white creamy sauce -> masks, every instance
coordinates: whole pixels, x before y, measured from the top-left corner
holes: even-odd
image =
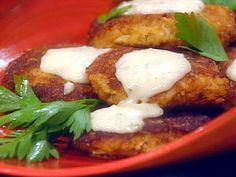
[[[143,102],[147,102],[150,97],[154,95],[168,90],[178,81],[191,71],[191,65],[187,59],[181,54],[164,50],[154,49],[145,49],[131,52],[123,55],[120,59],[116,64],[116,75],[117,79],[121,82],[130,100],[134,102],[142,101]]]
[[[95,131],[102,131],[116,133],[133,133],[138,131],[141,130],[144,124],[143,119],[145,118],[152,117],[156,117],[162,115],[163,112],[161,108],[160,108],[156,105],[149,104],[145,104],[143,105],[136,105],[124,106],[114,105],[110,107],[101,109],[95,111],[91,114],[92,120],[92,129]]]
[[[191,65],[187,59],[185,58],[183,54],[176,53],[164,50],[154,49],[144,49],[142,50],[134,51],[123,55],[116,64],[116,77],[122,84],[125,90],[128,95],[128,99],[121,101],[118,105],[114,105],[110,107],[98,110],[92,113],[92,129],[95,131],[102,131],[116,133],[130,133],[139,131],[143,127],[145,118],[156,117],[163,115],[163,110],[158,105],[146,103],[151,96],[168,90],[178,81],[191,71]]]
[[[64,95],[68,95],[69,94],[75,89],[75,85],[71,82],[66,82],[64,85]]]
[[[143,116],[143,118],[157,117],[162,115],[163,113],[163,109],[161,109],[158,105],[154,104],[144,103],[136,104],[138,103],[130,103],[126,102],[126,100],[122,101],[117,105],[120,107],[130,107],[134,109],[136,109],[142,112]]]
[[[228,78],[236,82],[236,59],[234,59],[234,60],[231,65],[230,65],[226,71],[226,74]]]
[[[203,10],[205,6],[203,2],[200,0],[133,0],[131,1],[123,2],[120,6],[120,7],[127,6],[131,5],[132,6],[125,14],[125,15],[140,14],[158,14],[171,13],[180,12],[184,13],[199,12]]]
[[[85,72],[86,68],[100,55],[109,51],[111,49],[98,49],[91,47],[87,46],[83,46],[81,47],[65,48],[55,49],[51,49],[47,51],[45,55],[41,58],[41,62],[40,69],[44,72],[56,75],[66,80],[78,83],[87,83],[89,82],[87,76]]]

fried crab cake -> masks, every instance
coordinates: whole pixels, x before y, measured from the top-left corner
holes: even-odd
[[[220,105],[226,103],[227,91],[233,88],[230,84],[230,80],[220,72],[218,66],[215,61],[212,60],[187,51],[182,51],[184,54],[186,59],[190,62],[191,66],[191,71],[187,74],[180,80],[169,90],[155,95],[149,98],[148,102],[157,104],[164,108],[180,106],[191,106],[214,105]],[[87,71],[89,79],[95,91],[98,95],[100,99],[104,100],[110,104],[117,104],[121,101],[127,99],[127,94],[124,89],[121,82],[117,79],[116,74],[116,69],[115,65],[118,60],[122,57],[122,55],[139,49],[128,47],[121,47],[123,48],[118,48],[99,57],[88,67]]]
[[[175,14],[173,13],[169,13],[165,14],[152,14],[148,15],[140,14],[123,16],[116,18],[110,20],[104,24],[99,24],[98,22],[94,22],[91,27],[89,34],[89,41],[90,45],[100,48],[111,47],[123,46],[144,47],[158,47],[171,48],[182,45],[186,45],[182,40],[178,39],[175,35],[177,31],[176,25]],[[220,38],[224,46],[227,46],[229,43],[234,41],[236,37],[236,30],[235,15],[229,8],[219,5],[206,5],[203,11],[198,14],[203,16],[207,21],[215,27]]]
[[[108,159],[112,159],[136,155],[142,153],[149,152],[160,147],[165,144],[171,142],[200,127],[207,123],[211,119],[207,116],[205,116],[198,114],[191,114],[187,113],[174,116],[168,116],[164,118],[148,118],[144,120],[145,124],[142,130],[136,133],[124,134],[111,133],[96,131],[92,131],[87,134],[85,134],[79,139],[75,143],[75,147],[79,150],[83,152],[87,153],[95,157]]]
[[[14,84],[13,79],[14,75],[21,75],[27,77],[32,87],[36,94],[41,100],[46,102],[58,100],[78,100],[84,98],[95,98],[97,97],[92,88],[90,84],[84,84],[74,83],[74,90],[68,94],[64,94],[64,84],[68,82],[60,77],[52,74],[45,73],[40,70],[41,57],[45,54],[48,49],[44,48],[42,49],[35,49],[27,51],[21,56],[10,63],[6,69],[2,84],[12,91],[14,90]]]
[[[233,62],[236,58],[236,49],[235,47],[233,48],[228,48],[227,52],[229,59],[228,61],[224,62],[220,62],[219,64],[219,68],[223,77],[227,77],[227,74],[226,74],[229,67]],[[228,99],[232,105],[236,105],[236,82],[232,80],[230,80],[229,86],[230,84],[230,89],[228,89]]]

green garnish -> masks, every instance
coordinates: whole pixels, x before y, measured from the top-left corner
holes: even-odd
[[[204,3],[209,4],[221,4],[229,7],[230,9],[235,10],[236,10],[236,1],[234,0],[203,0]]]
[[[59,158],[59,153],[53,145],[53,143],[59,135],[71,134],[74,139],[78,139],[82,133],[91,131],[90,111],[97,107],[101,102],[101,101],[94,99],[84,99],[72,102],[58,101],[47,103],[42,103],[35,95],[26,78],[17,76],[14,79],[16,87],[16,91],[18,95],[1,86],[0,87],[0,112],[7,112],[11,111],[12,112],[0,118],[0,126],[7,125],[11,129],[20,128],[24,128],[26,129],[13,131],[12,133],[3,138],[0,138],[0,159],[11,158],[16,158],[20,160],[26,159],[29,162],[38,162],[49,158],[50,157]]]
[[[228,58],[223,46],[213,25],[209,24],[204,18],[200,16],[196,16],[195,14],[180,13],[176,13],[175,18],[176,18],[178,31],[176,35],[176,36],[189,44],[195,48],[189,49],[196,52],[203,56],[208,57],[216,61],[226,61],[227,59]],[[184,47],[188,49],[190,48]]]
[[[133,6],[127,6],[119,7],[120,6],[113,8],[109,13],[105,14],[102,15],[98,17],[98,21],[100,24],[104,24],[105,23],[109,20],[113,18],[117,17],[123,14],[131,8]]]

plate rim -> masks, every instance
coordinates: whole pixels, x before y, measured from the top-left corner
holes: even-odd
[[[65,177],[80,176],[97,175],[113,173],[117,172],[120,170],[124,171],[128,171],[129,169],[133,169],[143,163],[154,159],[158,159],[168,154],[175,150],[177,150],[205,136],[209,133],[220,127],[224,126],[229,121],[235,117],[236,113],[236,107],[233,108],[226,112],[220,115],[216,118],[210,121],[207,125],[203,126],[203,129],[199,130],[198,129],[186,135],[185,136],[165,145],[162,147],[156,150],[131,157],[126,158],[119,160],[115,160],[111,162],[107,162],[99,164],[87,166],[57,169],[39,169],[35,167],[20,167],[4,163],[4,160],[0,161],[0,174],[11,175],[32,176],[36,175],[41,177],[52,176],[61,176]],[[144,165],[143,168],[149,167]],[[160,163],[163,165],[166,163]]]

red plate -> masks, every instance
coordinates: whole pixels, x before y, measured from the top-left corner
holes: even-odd
[[[86,34],[89,27],[89,23],[99,14],[108,10],[113,5],[112,0],[42,0],[38,1],[24,0],[0,0],[0,65],[3,69],[7,62],[19,55],[25,49],[39,47],[45,45],[63,43],[86,43]],[[23,162],[15,160],[5,160],[0,162],[0,173],[3,174],[23,176],[79,176],[109,173],[120,172],[167,164],[207,155],[232,148],[236,148],[236,129],[236,108],[233,109],[214,120],[204,127],[172,143],[168,144],[157,150],[152,152],[125,159],[113,161],[106,161],[90,158],[71,151],[62,150],[60,159],[56,160],[52,159],[43,163],[33,164],[27,164]]]

